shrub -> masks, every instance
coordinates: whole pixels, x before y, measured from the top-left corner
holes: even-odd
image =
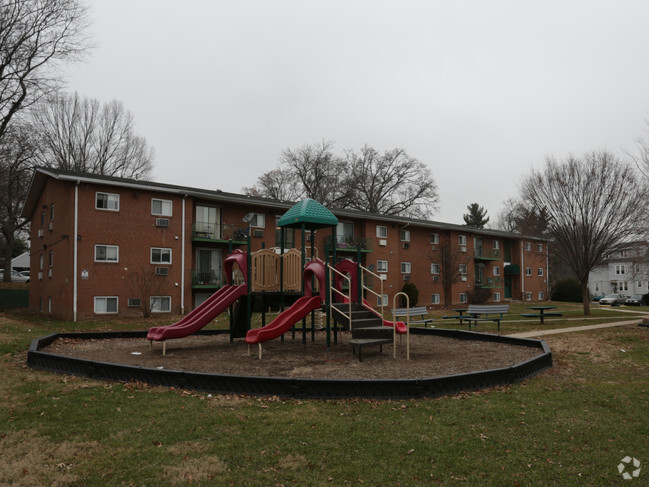
[[[409,299],[409,303],[410,307],[416,306],[418,301],[419,292],[415,284],[411,282],[406,282],[403,287],[401,291],[407,295]],[[406,307],[406,301],[404,297],[400,295],[400,307]]]
[[[575,279],[566,279],[559,281],[555,285],[551,297],[552,301],[577,302],[583,302],[581,284]]]

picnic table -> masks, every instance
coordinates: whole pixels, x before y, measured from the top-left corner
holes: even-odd
[[[468,317],[463,313],[467,312],[467,308],[454,308],[449,310],[457,314],[449,316],[445,316],[441,317],[444,319],[458,319],[460,320],[460,324],[463,324],[463,319]]]
[[[544,317],[557,316],[562,316],[562,313],[556,312],[546,312],[549,310],[556,309],[558,306],[532,306],[527,308],[538,312],[534,313],[527,313],[521,314],[521,316],[531,318],[539,318],[541,324],[544,324]]]

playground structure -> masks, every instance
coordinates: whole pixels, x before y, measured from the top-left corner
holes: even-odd
[[[352,339],[361,340],[363,346],[393,342],[397,334],[406,334],[409,340],[408,325],[402,322],[391,322],[383,319],[383,303],[381,299],[381,313],[375,311],[363,297],[366,293],[383,297],[382,279],[357,262],[345,258],[336,264],[335,248],[325,250],[326,262],[315,257],[316,251],[311,243],[311,258],[307,263],[305,251],[305,235],[307,229],[311,231],[311,242],[316,228],[332,227],[334,236],[337,223],[336,217],[314,200],[306,199],[289,209],[279,222],[279,226],[292,226],[302,229],[302,252],[292,248],[285,252],[283,242],[279,249],[265,249],[255,252],[236,250],[226,257],[223,268],[228,283],[176,323],[168,326],[151,328],[146,336],[149,341],[163,341],[163,356],[166,352],[166,340],[185,337],[194,334],[203,328],[221,313],[244,301],[246,309],[244,327],[236,327],[233,322],[233,313],[230,313],[230,338],[244,338],[249,345],[257,344],[262,359],[262,342],[280,337],[290,330],[295,334],[295,325],[302,320],[302,341],[306,344],[306,318],[311,313],[311,332],[313,341],[315,332],[315,311],[324,307],[326,315],[326,345],[330,348],[333,327],[333,343],[337,343],[338,324],[352,331]],[[281,312],[270,324],[251,330],[251,297],[255,294],[275,293],[279,295]],[[301,289],[301,297],[285,310],[283,299],[286,292],[298,293]],[[369,275],[374,277],[373,281],[379,283],[380,293],[365,283]],[[358,318],[359,311],[365,314]]]

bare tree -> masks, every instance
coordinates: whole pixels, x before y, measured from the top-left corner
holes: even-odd
[[[151,269],[141,268],[128,274],[127,281],[128,290],[132,298],[140,299],[140,309],[144,318],[150,317],[154,303],[152,301],[152,297],[163,295],[167,282],[166,278],[161,276],[157,276]]]
[[[352,196],[347,207],[379,214],[426,218],[436,210],[438,201],[437,187],[427,166],[416,159],[409,156],[404,149],[392,149],[381,154],[375,149],[366,145],[358,153],[347,151],[347,161],[351,178]]]
[[[28,189],[34,152],[34,146],[28,130],[25,126],[13,123],[0,139],[0,230],[6,243],[5,253],[4,282],[10,282],[11,276],[11,254],[16,234],[27,225],[28,221],[20,217],[24,200]]]
[[[440,235],[440,244],[437,251],[431,252],[430,259],[432,264],[438,266],[439,276],[444,294],[444,305],[448,306],[452,304],[452,288],[455,283],[460,282],[463,275],[462,266],[468,266],[469,260],[467,253],[460,250],[460,246],[452,243],[449,235],[443,236]]]
[[[244,187],[243,192],[249,195],[254,196],[271,198],[282,201],[294,201],[299,200],[302,194],[295,174],[285,169],[276,169],[268,172],[259,177],[256,185],[250,188]]]
[[[86,8],[79,0],[3,0],[0,6],[0,140],[4,136],[12,119],[23,109],[30,106],[44,96],[57,90],[60,85],[60,77],[57,69],[62,62],[77,60],[92,46],[84,33],[87,27]]]
[[[559,254],[581,284],[582,290],[584,313],[590,315],[590,303],[587,285],[589,274],[593,268],[602,262],[607,252],[616,246],[637,236],[644,227],[645,211],[644,206],[638,204],[638,198],[647,194],[645,185],[639,181],[631,167],[618,161],[611,153],[603,151],[585,154],[580,160],[569,155],[563,163],[548,157],[543,171],[534,171],[524,182],[521,189],[523,197],[533,208],[546,210],[549,227]]]
[[[41,166],[135,179],[149,179],[153,168],[154,150],[148,146],[145,138],[134,133],[134,120],[132,114],[126,110],[121,102],[115,100],[103,105],[96,99],[82,98],[77,93],[70,95],[60,94],[50,97],[38,104],[33,112],[33,129],[38,141],[37,161]]]

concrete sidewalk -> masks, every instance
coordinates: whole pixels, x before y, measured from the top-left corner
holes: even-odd
[[[555,334],[572,332],[585,331],[604,328],[632,325],[638,325],[643,319],[636,319],[627,321],[584,326],[564,328],[536,331],[513,334],[507,336],[522,338],[532,338]]]

